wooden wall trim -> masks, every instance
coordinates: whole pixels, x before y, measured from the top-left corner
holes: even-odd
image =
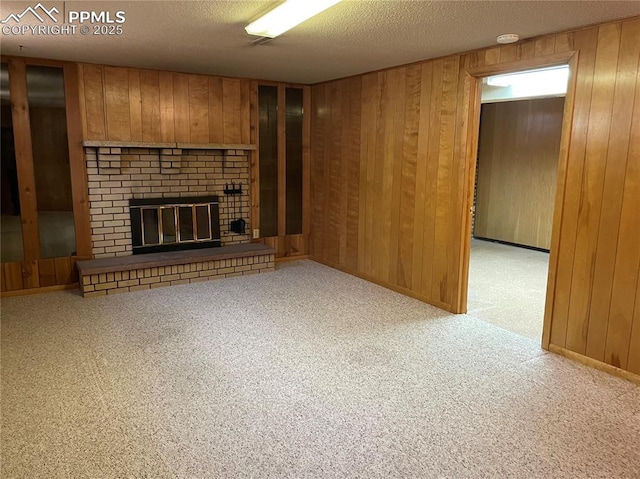
[[[460,267],[457,288],[457,295],[454,313],[465,313],[467,301],[471,232],[471,220],[474,197],[474,186],[480,122],[480,105],[481,79],[486,76],[536,68],[543,66],[553,66],[569,63],[570,68],[576,69],[577,55],[575,51],[570,51],[550,55],[489,65],[467,68],[466,87],[469,95],[465,95],[464,104],[468,112],[467,148],[465,154],[465,169],[468,173],[463,184],[463,196],[466,200],[462,213],[461,240],[462,249],[459,263]],[[558,198],[563,199],[565,194],[565,178],[559,176],[557,186],[555,203],[559,214],[554,214],[554,221],[552,231],[560,231],[562,219],[562,203],[558,204]],[[570,135],[572,120],[572,106],[568,111],[567,104],[573,105],[573,99],[568,96],[574,93],[570,85],[568,90],[563,119],[563,139]],[[559,160],[559,173],[567,162],[566,151],[562,149],[563,144],[561,139],[561,156]],[[550,272],[555,264],[557,251],[550,256]],[[548,289],[555,286],[553,283],[555,276],[549,275]],[[543,330],[547,327],[545,323],[553,321],[550,317],[545,319]],[[558,245],[554,245],[552,237],[552,249],[557,249]],[[570,80],[575,82],[575,74]]]
[[[542,345],[543,349],[549,349],[551,328],[553,320],[553,307],[555,298],[560,242],[560,238],[566,193],[567,171],[567,165],[569,158],[570,139],[572,134],[575,103],[575,97],[579,52],[574,52],[569,62],[569,77],[563,115],[563,126],[560,147],[553,222],[548,274],[543,325]]]
[[[23,289],[11,291],[4,291],[0,292],[0,298],[14,297],[21,296],[54,292],[79,288],[79,282],[75,282],[70,284],[57,285],[38,287],[27,289]]]
[[[253,243],[260,240],[254,239],[253,230],[260,230],[260,201],[259,188],[260,184],[259,161],[259,150],[257,147],[251,152],[250,159],[250,214],[251,236]],[[258,90],[258,81],[251,81],[250,109],[251,126],[250,131],[250,142],[256,146],[258,143],[259,113]]]
[[[26,74],[26,62],[22,59],[11,58],[8,62],[8,68],[10,79],[10,91],[17,171],[19,186],[19,195],[22,224],[22,231],[24,255],[23,260],[28,261],[39,259],[40,253],[40,245],[37,206],[35,177],[32,146]]]
[[[461,259],[458,272],[459,284],[455,300],[454,313],[465,313],[467,309],[469,262],[470,264],[470,242],[472,233],[473,197],[477,164],[474,152],[478,151],[481,97],[481,82],[467,71],[465,75],[465,89],[468,93],[466,97],[468,106],[466,119],[467,129],[467,146],[465,166],[466,177],[463,182],[466,187],[466,202],[463,214],[462,240],[458,254]]]
[[[467,71],[471,76],[479,78],[494,75],[534,69],[566,64],[572,59],[576,52],[574,51],[568,51],[521,60],[517,60],[501,63],[492,64],[474,67],[467,69]]]
[[[303,157],[302,155],[303,180],[302,191],[303,189],[302,218],[302,233],[308,236],[310,232],[310,213],[311,201],[310,192],[311,188],[310,181],[311,174],[310,170],[311,164],[310,158],[311,154],[310,140],[311,138],[311,88],[306,85],[303,89]]]
[[[286,236],[286,101],[286,89],[285,85],[280,83],[277,87],[277,145],[278,193],[278,236]]]
[[[638,375],[628,371],[594,359],[567,349],[551,344],[550,343],[548,350],[552,353],[559,355],[577,362],[589,367],[602,371],[621,378],[640,386],[640,375]]]
[[[80,100],[78,67],[74,64],[66,64],[64,67],[66,111],[69,152],[69,159],[71,178],[73,207],[76,241],[76,254],[80,256],[90,256],[92,252],[90,218],[86,169],[84,158],[84,150],[82,145],[83,135]]]

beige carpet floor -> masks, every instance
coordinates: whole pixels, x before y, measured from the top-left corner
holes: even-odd
[[[466,315],[456,316],[307,260],[280,265],[274,273],[83,300],[76,291],[2,299],[2,478],[591,478],[640,478],[640,387],[542,351],[536,342]]]
[[[542,336],[544,309],[545,305],[549,254],[524,248],[481,240],[473,239],[471,245],[468,297],[468,314],[514,333],[531,338],[540,343]]]

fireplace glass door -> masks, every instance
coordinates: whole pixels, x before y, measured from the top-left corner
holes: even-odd
[[[218,205],[218,197],[208,197],[130,200],[133,250],[134,254],[209,247],[220,245],[220,235]]]

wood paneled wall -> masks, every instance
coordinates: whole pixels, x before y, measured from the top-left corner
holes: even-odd
[[[564,98],[544,98],[546,99],[510,101],[482,105],[478,159],[477,199],[475,209],[474,236],[493,239],[545,249],[550,249],[555,193],[563,116]]]
[[[75,266],[77,259],[89,259],[86,257],[82,258],[74,257],[60,257],[58,258],[52,258],[18,262],[9,262],[0,264],[0,292],[6,293],[32,289],[45,288],[72,284],[78,282],[78,273]]]
[[[80,68],[80,97],[85,139],[98,140],[174,143],[250,144],[250,113],[251,81],[200,75],[87,64],[81,64]]]
[[[559,246],[553,250],[549,302],[550,344],[640,375],[640,218],[640,86],[638,62],[640,49],[640,17],[628,20],[554,35],[315,85],[312,90],[311,215],[310,249],[312,258],[403,292],[452,311],[459,311],[464,269],[465,218],[470,214],[465,191],[471,169],[466,161],[467,147],[474,138],[468,127],[472,89],[465,70],[488,65],[508,65],[570,51],[578,51],[569,115],[572,123],[564,130],[568,160],[561,170],[554,235]]]

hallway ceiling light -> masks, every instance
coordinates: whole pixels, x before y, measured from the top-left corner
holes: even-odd
[[[288,0],[283,3],[244,28],[248,34],[262,37],[274,38],[341,1],[341,0]]]
[[[529,71],[501,75],[491,76],[487,78],[487,84],[491,86],[504,87],[510,87],[514,97],[533,96],[560,94],[566,93],[569,70],[567,65],[561,66]]]

